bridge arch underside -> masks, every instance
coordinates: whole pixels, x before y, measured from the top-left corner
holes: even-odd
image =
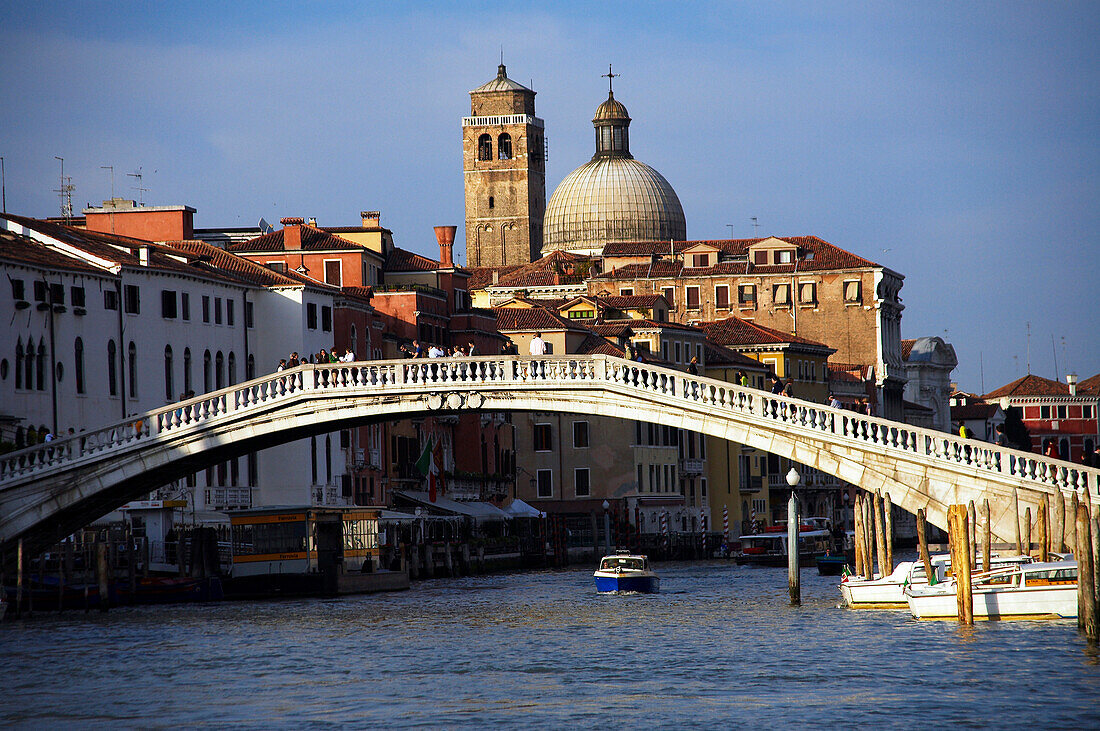
[[[746,416],[710,410],[686,399],[676,408],[657,396],[597,382],[585,387],[557,385],[551,389],[511,385],[497,392],[483,385],[422,392],[377,392],[352,396],[313,392],[274,404],[267,412],[250,411],[235,420],[232,413],[198,426],[139,440],[131,448],[119,451],[110,462],[72,469],[58,478],[29,481],[3,490],[4,517],[0,523],[0,550],[9,557],[16,541],[23,537],[26,551],[39,552],[104,514],[161,486],[231,458],[308,437],[347,428],[402,419],[470,412],[552,412],[622,418],[684,429],[735,442],[784,457],[835,476],[865,490],[889,492],[894,505],[913,513],[924,507],[929,522],[944,528],[949,505],[989,498],[994,540],[1014,540],[1015,518],[1011,499],[1013,487],[1019,488],[1021,505],[1037,506],[1044,491],[996,473],[965,466],[931,468],[899,451],[868,443],[866,450],[839,443],[830,433],[796,425],[776,423],[773,428],[763,428]]]

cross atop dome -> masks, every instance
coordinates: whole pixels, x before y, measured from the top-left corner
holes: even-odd
[[[614,77],[621,76],[621,74],[612,74],[612,66],[609,62],[609,70],[607,74],[601,75],[601,77],[605,77],[609,79],[609,95],[613,95],[612,82]]]

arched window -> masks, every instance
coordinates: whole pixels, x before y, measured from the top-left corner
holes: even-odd
[[[246,380],[250,380],[255,378],[255,361],[254,357],[251,353],[248,357],[246,365]]]
[[[36,365],[36,382],[37,390],[42,391],[46,390],[46,374],[47,370],[46,365],[47,358],[46,357],[47,353],[43,339],[39,344],[37,352]]]
[[[15,388],[19,389],[23,388],[23,374],[24,352],[21,338],[17,339],[15,362]]]
[[[76,394],[85,394],[85,382],[84,378],[85,374],[84,363],[84,348],[82,339],[78,337],[75,341],[74,348],[75,372]]]
[[[183,373],[184,395],[192,391],[191,354],[190,348],[185,348],[183,359]]]
[[[136,373],[137,375],[137,355],[135,343],[131,341],[128,347],[128,374],[129,382],[128,387],[130,398],[137,398]]]
[[[165,399],[168,401],[174,401],[173,367],[173,353],[170,345],[166,345],[164,353],[164,367]]]
[[[494,208],[495,204],[495,200],[493,196],[489,196],[488,203],[488,207],[490,210]]]
[[[118,396],[117,377],[117,349],[113,340],[109,340],[107,349],[108,355],[108,388],[110,396]]]
[[[512,142],[510,134],[506,133],[501,133],[498,137],[498,159],[503,160],[508,160],[512,158]]]
[[[353,353],[358,353],[360,349],[357,340],[357,328],[353,323],[350,327],[350,347]]]
[[[492,160],[492,145],[491,136],[488,134],[483,134],[479,137],[478,144],[478,160],[483,161],[487,161]]]
[[[203,379],[204,393],[213,390],[213,376],[212,361],[210,352],[207,349],[204,353],[203,364]]]
[[[236,360],[234,352],[230,352],[228,356],[228,386],[234,386],[237,380],[236,375]]]
[[[219,390],[225,387],[225,368],[224,357],[221,351],[217,351],[215,358],[215,388]]]

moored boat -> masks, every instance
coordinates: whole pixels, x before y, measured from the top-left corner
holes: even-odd
[[[740,535],[741,551],[734,556],[738,565],[749,564],[772,566],[786,566],[788,562],[787,552],[788,534],[784,531],[771,531],[763,533]],[[824,553],[830,548],[831,531],[818,529],[804,530],[799,529],[799,556],[800,566],[811,565],[817,555]]]
[[[1077,561],[1057,561],[1005,565],[972,575],[973,615],[975,619],[1041,619],[1077,617]],[[944,582],[934,585],[917,585],[906,587],[905,593],[910,611],[917,619],[955,619],[958,615],[957,584],[952,576]]]
[[[905,561],[899,563],[892,573],[886,577],[876,574],[874,579],[867,579],[849,575],[845,576],[839,587],[846,607],[856,609],[904,609],[909,606],[904,591],[907,586],[927,585],[929,581],[922,561]],[[934,584],[944,581],[950,567],[950,554],[940,554],[929,557],[934,575]],[[998,567],[1032,562],[1031,556],[1023,555],[1000,556],[991,555],[991,565]]]
[[[624,593],[659,593],[659,576],[651,569],[647,555],[633,554],[626,551],[619,551],[614,554],[603,557],[598,568],[593,574],[597,591],[603,593],[613,592]]]

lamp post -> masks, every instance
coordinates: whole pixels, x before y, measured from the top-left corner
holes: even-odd
[[[791,607],[801,605],[800,588],[799,557],[799,526],[798,503],[795,489],[800,481],[800,474],[792,467],[786,476],[786,480],[791,489],[791,493],[788,503],[788,575],[790,602]]]
[[[604,512],[605,550],[605,555],[610,554],[611,552],[611,545],[610,526],[609,511],[610,503],[605,499],[602,504]]]

